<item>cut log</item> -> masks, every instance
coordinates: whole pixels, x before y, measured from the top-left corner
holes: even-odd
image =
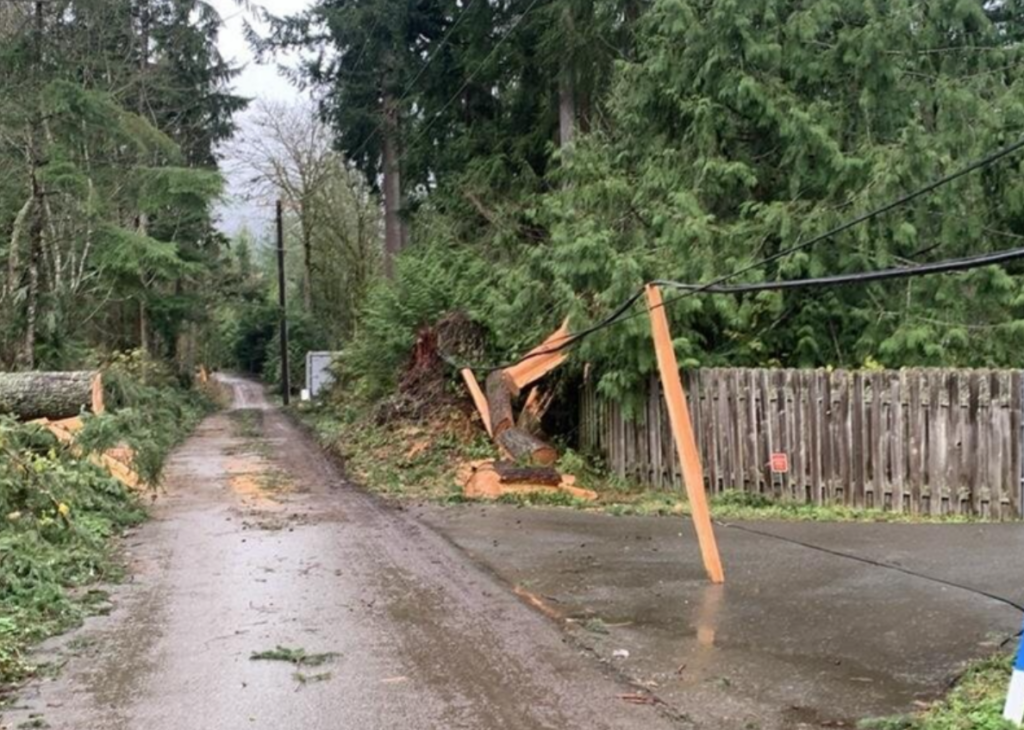
[[[519,395],[518,389],[508,375],[503,371],[494,371],[488,377],[485,385],[491,425],[491,434],[495,439],[505,431],[514,427],[515,422],[513,417],[512,400]]]
[[[497,461],[494,465],[494,469],[498,475],[500,484],[516,484],[525,483],[558,486],[562,483],[563,477],[557,470],[549,466],[520,466],[513,462]]]
[[[72,371],[68,372],[44,372],[0,373],[0,413],[10,414],[22,420],[42,418],[57,419],[69,418],[79,415],[83,409],[90,409],[96,412],[103,412],[103,390],[99,374],[91,371]]]
[[[513,426],[496,435],[496,442],[507,451],[516,462],[526,462],[541,465],[553,465],[558,457],[557,451],[552,447],[526,432]]]

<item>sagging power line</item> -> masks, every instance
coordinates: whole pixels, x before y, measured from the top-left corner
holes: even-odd
[[[742,293],[739,289],[721,286],[744,274],[814,246],[837,235],[909,203],[972,172],[985,168],[1024,148],[1024,137],[1015,142],[999,149],[925,185],[851,219],[809,239],[798,243],[702,284],[687,284],[679,282],[652,282],[686,290],[682,293],[666,300],[659,306],[664,307],[695,295],[707,293]],[[1024,249],[1012,249],[1007,251],[877,272],[863,272],[859,274],[838,275],[829,283],[823,283],[826,277],[815,280],[794,280],[787,282],[767,282],[751,285],[750,291],[791,288],[803,286],[833,286],[867,281],[864,277],[891,278],[903,278],[968,270],[1024,257]],[[629,309],[644,295],[642,286],[609,315],[594,325],[551,342],[546,347],[505,363],[493,365],[458,364],[442,352],[442,356],[451,367],[488,372],[505,369],[530,359],[561,351],[606,328],[647,314],[646,311],[628,314]]]

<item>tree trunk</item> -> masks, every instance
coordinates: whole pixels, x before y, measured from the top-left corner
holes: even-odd
[[[20,261],[19,256],[21,235],[29,219],[35,200],[35,195],[29,197],[18,213],[13,223],[8,252],[7,275],[3,293],[6,297],[12,295],[18,286],[20,274]]]
[[[385,93],[383,110],[385,119],[383,138],[383,155],[384,159],[383,180],[385,216],[385,237],[384,274],[391,279],[394,274],[394,260],[403,248],[406,235],[403,229],[404,225],[401,215],[401,176],[400,167],[398,111],[393,98]]]
[[[39,293],[39,269],[43,243],[42,239],[44,226],[42,200],[43,196],[42,189],[37,176],[39,162],[36,153],[35,143],[32,147],[33,160],[32,185],[34,202],[29,234],[28,283],[26,302],[26,324],[20,365],[25,369],[31,369],[35,367],[36,326],[38,317]]]
[[[575,131],[576,111],[574,85],[571,64],[567,61],[563,61],[559,76],[559,120],[560,146],[564,154],[574,140]]]
[[[20,361],[20,365],[27,370],[35,367],[36,326],[38,315],[39,291],[39,268],[43,245],[44,217],[44,197],[39,175],[43,163],[41,150],[40,137],[43,132],[43,119],[41,111],[37,105],[35,118],[29,131],[29,161],[31,168],[31,186],[33,203],[29,231],[28,286],[26,300],[26,324]],[[43,61],[43,39],[45,26],[44,15],[44,2],[37,0],[34,10],[35,29],[34,36],[35,76],[41,76]]]
[[[532,388],[528,395],[517,422],[517,427],[535,436],[540,435],[543,418],[554,399],[554,391],[543,392],[538,388]]]
[[[307,206],[303,204],[300,221],[302,231],[303,247],[303,257],[302,297],[305,310],[308,313],[312,313],[312,277],[311,273],[312,265],[312,237],[311,224],[307,217],[309,214],[307,211]]]
[[[497,443],[505,449],[513,458],[517,462],[527,462],[539,465],[549,466],[555,463],[558,457],[557,451],[552,447],[518,428],[507,429],[496,436]]]
[[[138,346],[141,351],[145,353],[149,353],[148,320],[146,310],[145,301],[141,298],[138,302]]]
[[[559,118],[560,146],[563,152],[567,152],[575,137],[576,111],[576,106],[573,62],[571,57],[563,56],[560,67],[559,76]],[[567,6],[563,15],[567,33],[571,39],[573,35],[574,25],[571,11]]]
[[[496,438],[515,425],[512,407],[512,399],[518,396],[518,389],[510,377],[503,371],[498,370],[491,373],[486,379],[485,388],[491,423],[491,434]]]
[[[94,390],[98,373],[87,371],[70,372],[0,373],[0,413],[11,414],[22,420],[41,418],[58,419],[74,417],[80,414],[83,408],[102,410],[102,389]]]

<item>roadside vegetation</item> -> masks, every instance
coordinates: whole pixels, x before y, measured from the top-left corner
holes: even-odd
[[[1005,721],[1001,716],[1011,671],[1011,658],[1001,655],[977,663],[967,670],[956,685],[945,698],[914,716],[865,721],[859,726],[865,730],[1017,730],[1017,724]]]
[[[498,453],[475,416],[466,414],[473,406],[448,410],[443,417],[421,422],[380,423],[374,416],[374,409],[366,403],[297,404],[292,411],[314,431],[321,445],[343,460],[346,469],[363,487],[392,499],[416,499],[448,503],[466,502],[459,479],[461,469],[467,462],[496,458]],[[607,472],[596,457],[587,457],[569,449],[564,451],[557,465],[560,472],[576,475],[579,485],[598,492],[598,499],[592,502],[564,493],[541,492],[503,495],[498,502],[526,506],[554,506],[603,511],[616,516],[643,515],[681,516],[690,514],[684,490],[655,490],[631,483]],[[775,520],[792,521],[957,523],[980,519],[962,515],[932,516],[827,504],[817,505],[775,499],[768,495],[728,490],[711,498],[712,517],[722,520]]]
[[[117,357],[103,366],[110,388],[106,415],[84,417],[85,425],[78,443],[84,451],[77,453],[39,426],[0,417],[0,700],[6,688],[36,672],[25,652],[33,643],[77,625],[87,614],[106,609],[106,596],[102,586],[118,580],[122,573],[114,539],[145,518],[145,492],[133,492],[86,458],[89,452],[127,445],[135,451],[134,465],[151,490],[156,488],[167,452],[214,406],[211,396],[185,387],[169,370],[135,353]]]

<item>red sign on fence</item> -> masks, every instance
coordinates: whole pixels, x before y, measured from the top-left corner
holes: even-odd
[[[771,453],[770,466],[772,473],[780,473],[778,474],[788,473],[789,467],[788,454],[784,452]]]

